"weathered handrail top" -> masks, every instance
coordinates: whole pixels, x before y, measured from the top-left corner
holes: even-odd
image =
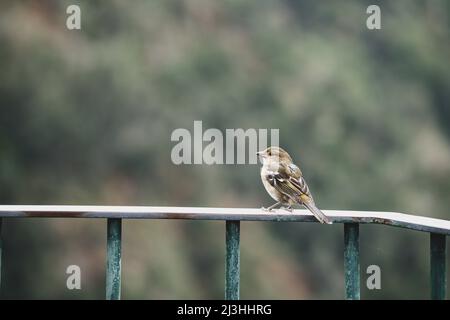
[[[132,206],[84,206],[62,205],[1,205],[0,210],[0,217],[31,217],[54,218],[113,218],[136,219],[177,219],[200,220],[231,220],[254,221],[280,221],[303,222],[316,222],[315,218],[306,209],[297,209],[291,213],[283,209],[266,212],[260,209],[250,208],[222,208],[206,207]],[[371,223],[382,224],[435,233],[450,234],[450,221],[426,217],[393,212],[330,210],[322,210],[337,223]]]

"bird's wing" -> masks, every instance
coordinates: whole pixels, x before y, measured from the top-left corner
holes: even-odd
[[[291,199],[295,202],[303,205],[310,210],[320,223],[332,224],[332,221],[316,207],[308,186],[299,169],[294,165],[298,170],[297,172],[293,166],[280,163],[278,172],[272,174],[269,180],[272,186],[281,193]],[[295,173],[300,171],[300,175],[292,174],[293,169]]]
[[[278,172],[272,175],[272,183],[273,187],[277,189],[281,193],[287,196],[292,199],[296,202],[300,203],[312,201],[312,197],[307,184],[301,173],[300,169],[296,166],[292,164],[285,165],[287,164],[280,163],[280,166]]]
[[[292,163],[291,163],[287,165],[287,167],[290,177],[292,177],[298,179],[302,176],[302,173],[299,167]]]

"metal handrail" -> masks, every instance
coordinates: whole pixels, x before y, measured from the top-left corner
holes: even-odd
[[[107,218],[107,248],[106,299],[120,299],[121,277],[121,219],[175,219],[198,220],[226,220],[226,250],[225,299],[239,299],[240,271],[240,252],[239,248],[240,236],[240,221],[317,222],[315,218],[306,210],[295,210],[291,212],[281,209],[269,212],[253,208],[174,207],[132,206],[107,206],[27,205],[2,205],[0,209],[0,229],[3,218],[25,217],[38,218]],[[393,212],[349,211],[339,210],[322,210],[335,223],[344,223],[344,262],[346,299],[360,299],[359,228],[359,224],[381,224],[421,231],[430,233],[431,299],[445,299],[446,293],[446,236],[450,234],[450,221],[426,217]],[[1,268],[1,229],[0,231],[0,272]]]

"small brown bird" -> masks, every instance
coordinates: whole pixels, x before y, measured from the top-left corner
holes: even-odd
[[[261,169],[261,179],[266,190],[273,199],[277,201],[275,204],[264,210],[270,211],[278,205],[287,205],[286,209],[292,212],[292,204],[298,204],[303,205],[312,212],[319,222],[323,223],[332,224],[332,221],[322,212],[317,208],[306,182],[299,167],[294,164],[289,154],[281,148],[273,146],[257,153],[261,158],[263,165]]]

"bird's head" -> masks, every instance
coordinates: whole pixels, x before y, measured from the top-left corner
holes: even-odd
[[[290,156],[286,151],[279,147],[274,146],[270,146],[272,147],[269,147],[264,150],[257,152],[257,154],[261,159],[263,163],[263,165],[266,161],[270,160],[271,161],[275,161],[279,162],[284,161],[292,162],[292,158]]]

